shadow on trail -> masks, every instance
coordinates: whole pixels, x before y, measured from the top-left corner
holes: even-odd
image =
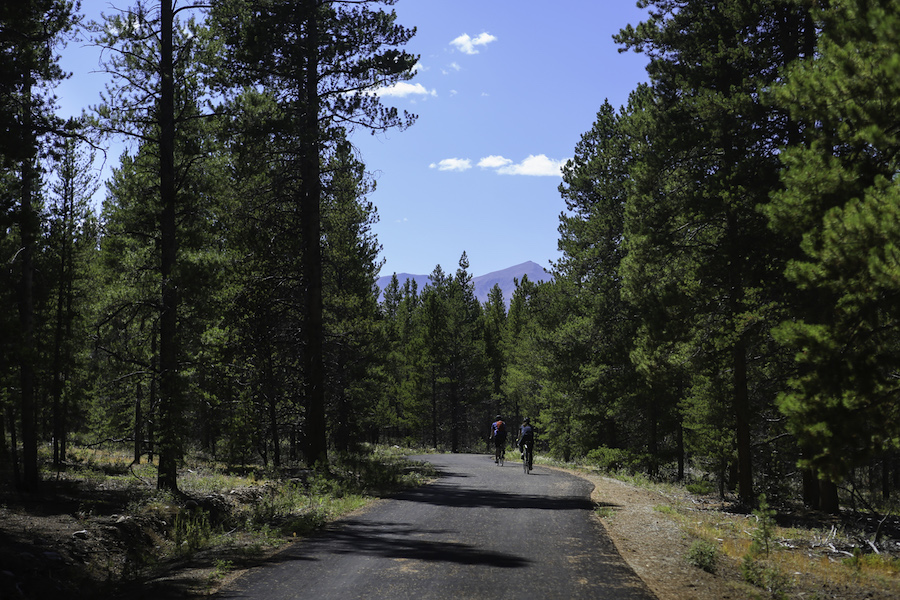
[[[504,492],[484,489],[468,488],[439,483],[433,484],[397,495],[395,499],[399,501],[419,502],[448,507],[477,507],[550,510],[592,510],[596,506],[590,499],[576,496],[550,496]]]
[[[447,530],[413,528],[399,523],[363,521],[351,519],[342,523],[338,526],[278,554],[272,562],[287,562],[299,560],[315,560],[314,556],[319,553],[369,555],[393,559],[412,559],[429,562],[446,562],[464,565],[485,565],[503,568],[520,568],[528,565],[529,561],[511,554],[480,549],[472,545],[449,541],[432,541],[418,538],[427,535],[431,536],[454,533]]]

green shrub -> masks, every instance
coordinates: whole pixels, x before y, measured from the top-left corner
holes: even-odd
[[[687,557],[689,564],[701,569],[709,573],[715,573],[718,560],[718,549],[710,543],[703,540],[695,540],[689,549]]]
[[[772,540],[775,530],[775,519],[776,511],[770,508],[767,502],[765,493],[759,496],[759,507],[752,512],[758,519],[757,527],[753,532],[751,545],[747,553],[743,558],[741,569],[742,575],[745,581],[768,592],[773,599],[785,598],[790,583],[788,577],[767,560],[770,553]],[[760,560],[761,556],[765,556],[765,560]]]
[[[212,530],[208,513],[202,510],[198,510],[194,512],[186,511],[180,511],[176,514],[171,533],[172,538],[175,548],[175,553],[179,555],[190,554],[206,546],[212,534]]]
[[[597,467],[602,470],[613,472],[625,471],[629,473],[644,472],[649,461],[647,455],[642,455],[623,449],[601,447],[590,451],[585,458],[587,463]]]
[[[768,557],[770,551],[770,547],[776,524],[775,519],[776,511],[770,508],[767,502],[765,493],[759,496],[759,507],[752,512],[757,518],[758,522],[756,530],[752,533],[752,543],[750,549],[750,554],[755,557],[762,554]]]
[[[788,577],[784,574],[775,566],[770,564],[766,561],[757,560],[749,554],[744,556],[741,567],[742,575],[745,581],[755,586],[768,592],[772,598],[779,599],[786,598],[787,591],[790,583]]]
[[[686,490],[692,494],[703,495],[709,494],[716,490],[712,482],[705,480],[698,481],[692,482],[686,485]]]

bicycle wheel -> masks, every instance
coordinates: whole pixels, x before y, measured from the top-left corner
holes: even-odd
[[[505,457],[505,447],[501,447],[500,451],[499,452],[499,466],[503,466],[504,465]]]
[[[530,447],[527,443],[523,449],[523,468],[526,475],[529,473],[529,461],[530,451],[531,451]]]

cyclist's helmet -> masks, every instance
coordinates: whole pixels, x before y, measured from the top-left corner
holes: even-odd
[[[502,420],[502,416],[498,414],[495,418],[495,421],[498,421]]]
[[[529,424],[530,422],[529,418],[527,417],[526,416],[523,420],[523,424]]]

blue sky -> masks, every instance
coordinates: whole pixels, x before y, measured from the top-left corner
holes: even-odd
[[[480,275],[532,260],[545,267],[558,258],[558,216],[565,206],[558,192],[560,165],[570,158],[581,135],[590,129],[604,98],[617,108],[627,102],[628,94],[646,79],[645,56],[619,52],[611,37],[623,27],[646,18],[632,0],[401,0],[394,6],[400,24],[418,31],[405,50],[421,56],[416,77],[400,89],[383,91],[382,101],[420,116],[411,129],[375,136],[360,130],[352,138],[378,185],[371,197],[381,217],[374,230],[383,248],[382,276],[397,273],[428,274],[440,263],[445,272],[454,272],[463,250],[468,254],[471,274]],[[98,49],[73,42],[64,53],[62,66],[75,74],[57,90],[63,114],[79,114],[82,108],[98,103],[104,77],[97,72]],[[128,1],[83,0],[83,11],[95,19],[100,10],[111,14],[110,6],[127,7]],[[114,147],[108,158],[115,164],[122,149]]]

